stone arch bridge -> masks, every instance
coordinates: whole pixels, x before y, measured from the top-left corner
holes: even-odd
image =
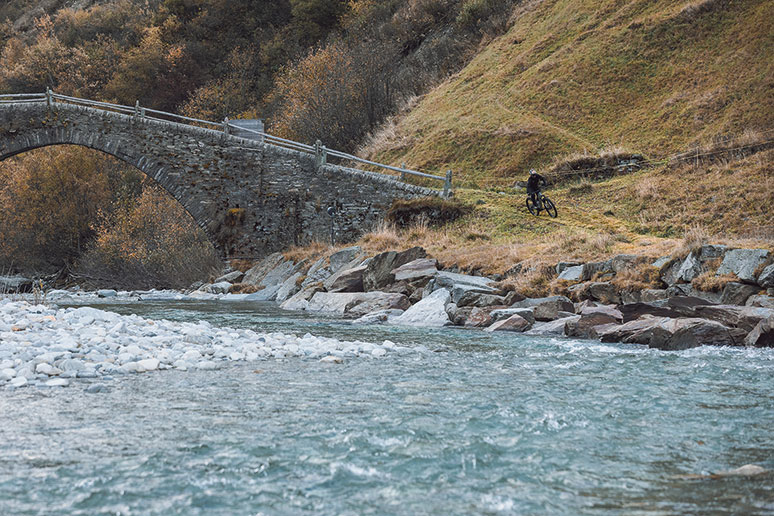
[[[83,146],[109,154],[135,167],[160,184],[186,209],[224,258],[235,257],[257,258],[290,246],[331,239],[332,223],[336,241],[353,240],[380,221],[395,199],[439,195],[438,191],[404,183],[391,176],[322,163],[315,155],[259,141],[241,138],[216,130],[143,116],[140,110],[133,114],[64,102],[53,102],[50,93],[48,99],[9,101],[0,101],[0,160],[41,147],[69,144]],[[330,216],[327,209],[336,206],[336,216]]]

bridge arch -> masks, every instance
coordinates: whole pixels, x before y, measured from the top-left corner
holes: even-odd
[[[202,229],[223,258],[233,257],[258,258],[290,246],[329,240],[332,224],[338,242],[353,240],[380,221],[394,199],[438,195],[437,191],[403,183],[389,176],[330,165],[320,165],[312,155],[265,143],[239,138],[214,130],[65,103],[27,102],[9,103],[0,103],[0,160],[38,148],[56,145],[78,145],[108,154],[136,168],[157,182],[178,201]],[[325,210],[334,204],[338,209],[333,221]]]

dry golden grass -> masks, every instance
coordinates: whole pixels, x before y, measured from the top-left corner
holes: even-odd
[[[304,260],[312,262],[323,256],[328,256],[345,246],[331,246],[330,244],[317,241],[315,241],[305,246],[294,246],[290,248],[282,253],[285,259],[298,263]]]
[[[254,266],[254,262],[250,260],[242,259],[233,259],[229,261],[230,267],[235,270],[242,272],[246,272]]]
[[[691,283],[693,287],[700,291],[707,292],[720,292],[728,283],[738,281],[738,279],[734,274],[730,274],[717,276],[712,271],[708,271],[695,278]]]
[[[633,292],[645,289],[653,289],[662,287],[662,283],[660,277],[660,270],[647,263],[643,263],[633,268],[628,268],[616,274],[611,283],[622,290],[627,290]]]
[[[259,289],[255,285],[244,283],[238,283],[230,286],[229,289],[229,293],[238,294],[249,294],[257,292]]]

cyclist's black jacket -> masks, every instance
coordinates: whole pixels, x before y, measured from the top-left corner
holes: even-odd
[[[546,185],[547,183],[544,177],[536,173],[530,175],[527,182],[527,193],[534,193],[539,191],[541,185]]]

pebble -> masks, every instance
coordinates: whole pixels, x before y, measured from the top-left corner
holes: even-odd
[[[41,387],[67,387],[82,381],[109,380],[117,375],[146,373],[171,369],[211,371],[219,369],[224,363],[295,358],[315,359],[323,363],[342,363],[350,357],[379,358],[409,350],[388,340],[380,344],[358,341],[346,341],[306,334],[301,337],[283,333],[258,333],[250,329],[218,328],[205,321],[193,322],[153,321],[134,315],[121,315],[89,307],[60,309],[0,297],[0,388]],[[179,294],[142,293],[143,299],[181,299]],[[101,392],[101,383],[91,383],[85,392]],[[72,297],[76,294],[60,291],[48,299]],[[116,297],[131,296],[136,300],[137,293],[117,292]]]

